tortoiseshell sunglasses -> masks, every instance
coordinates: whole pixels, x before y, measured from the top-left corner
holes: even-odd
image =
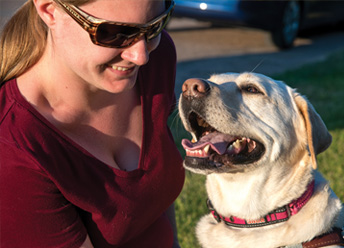
[[[57,3],[81,26],[88,32],[93,43],[100,46],[114,48],[124,48],[130,46],[137,42],[144,34],[147,42],[148,42],[158,36],[167,24],[172,14],[175,5],[175,1],[166,1],[167,5],[165,12],[153,20],[145,24],[125,23],[109,21],[97,18],[89,15],[74,5],[67,4],[59,0],[53,0]]]

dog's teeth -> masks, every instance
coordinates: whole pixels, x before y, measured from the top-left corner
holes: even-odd
[[[249,142],[248,145],[248,152],[251,152],[255,149],[257,145],[255,141],[251,140],[250,144]]]
[[[199,126],[202,126],[204,124],[204,120],[202,118],[198,117],[197,118],[197,122]]]
[[[233,145],[231,144],[227,149],[227,151],[232,151],[233,149]]]
[[[203,119],[199,117],[197,119],[197,124],[202,127],[206,128],[209,127],[209,124]]]
[[[203,149],[195,150],[190,150],[186,149],[186,155],[192,157],[197,157],[201,158],[208,157],[209,155],[209,153],[210,145],[208,145],[202,150]]]
[[[233,147],[237,149],[240,148],[241,144],[243,141],[244,140],[236,140],[232,145]]]
[[[208,154],[210,149],[210,145],[206,145],[208,146],[205,146],[203,150],[205,153],[206,154]]]
[[[206,122],[204,121],[203,125],[201,126],[204,127],[206,128],[211,126]]]
[[[193,156],[194,155],[194,151],[188,150],[186,150],[186,155],[189,156]]]
[[[243,146],[247,143],[247,139],[245,138],[240,138],[242,139],[238,139],[231,144],[227,149],[227,151],[240,150],[241,150]]]
[[[191,142],[194,143],[196,143],[198,140],[195,134],[193,132],[192,134],[192,138]]]

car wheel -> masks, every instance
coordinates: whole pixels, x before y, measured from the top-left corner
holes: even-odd
[[[295,39],[298,33],[300,27],[301,13],[301,7],[298,1],[291,0],[286,2],[283,11],[282,17],[280,22],[278,26],[271,34],[273,43],[279,48],[284,49],[292,47]]]

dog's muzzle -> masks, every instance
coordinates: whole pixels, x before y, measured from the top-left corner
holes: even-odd
[[[192,141],[185,139],[181,142],[187,154],[184,162],[185,167],[189,169],[197,169],[198,172],[207,173],[217,172],[218,173],[230,173],[242,171],[246,167],[250,166],[254,162],[261,158],[265,150],[264,146],[259,142],[249,137],[244,137],[238,134],[234,136],[220,132],[214,127],[211,126],[203,116],[208,116],[212,115],[216,120],[216,115],[209,107],[209,100],[216,99],[220,100],[212,94],[213,86],[205,80],[195,78],[186,80],[182,87],[182,93],[180,102],[181,114],[183,118],[186,129],[193,134],[194,138]]]

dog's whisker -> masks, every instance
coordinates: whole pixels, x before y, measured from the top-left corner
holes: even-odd
[[[263,58],[251,71],[251,72],[255,72],[255,71],[265,60],[265,58]]]
[[[170,116],[171,120],[170,126],[173,127],[179,126],[178,125],[179,113],[178,109],[174,109]]]
[[[171,112],[170,119],[170,127],[175,139],[178,140],[182,138],[181,130],[183,129],[183,125],[182,125],[179,113],[178,106],[176,106],[176,107],[172,113]]]

